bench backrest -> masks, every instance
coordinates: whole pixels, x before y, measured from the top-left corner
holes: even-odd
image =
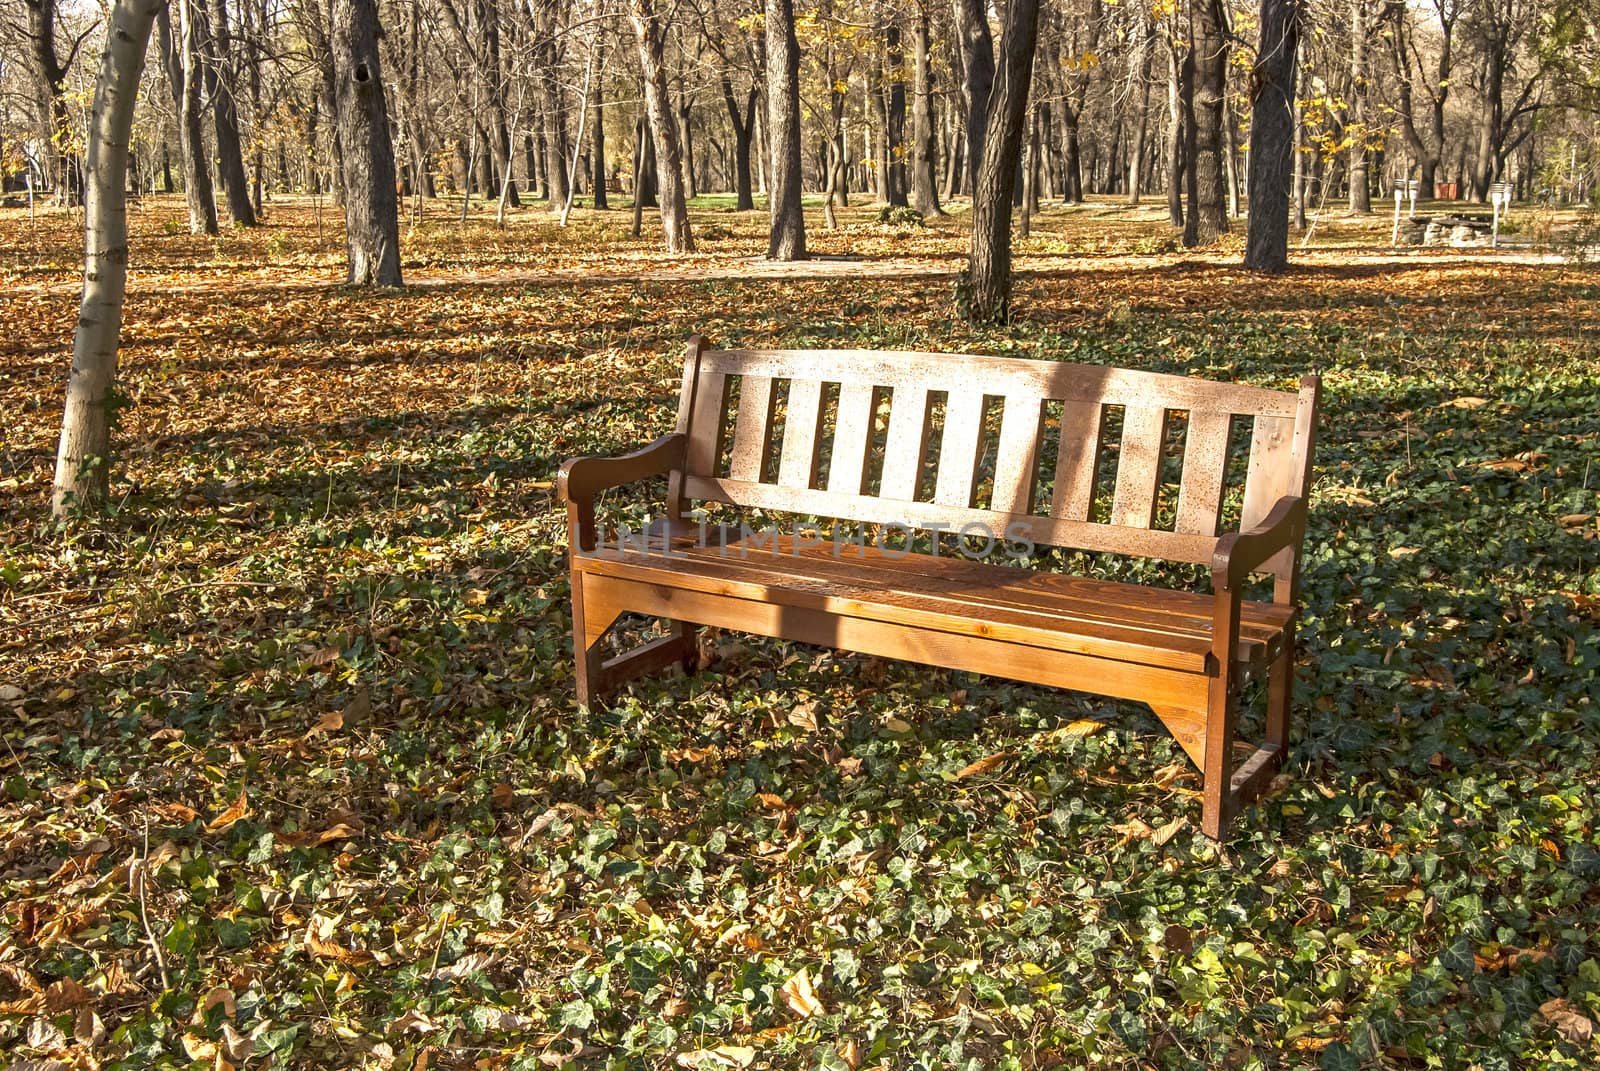
[[[1026,524],[1034,543],[1208,563],[1214,548],[1231,476],[1242,476],[1241,527],[1252,527],[1285,495],[1305,495],[1310,470],[1319,382],[1308,375],[1297,394],[1137,370],[1009,358],[909,352],[822,350],[710,350],[698,336],[689,343],[677,427],[690,439],[680,494],[689,499],[873,523],[983,525],[998,537],[1013,521]],[[1279,560],[1271,570],[1285,580],[1295,567],[1293,560]]]

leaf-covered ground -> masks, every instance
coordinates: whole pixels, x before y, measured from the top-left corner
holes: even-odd
[[[1221,256],[1173,255],[1159,211],[1052,211],[1024,246],[1013,326],[979,331],[951,320],[951,280],[922,270],[958,265],[962,220],[898,232],[858,210],[819,249],[865,256],[876,277],[731,278],[760,248],[760,218],[700,208],[696,222],[725,228],[685,270],[625,236],[622,212],[561,234],[537,212],[455,228],[437,208],[407,243],[408,271],[430,285],[378,296],[339,290],[336,239],[308,206],[279,207],[269,228],[210,241],[177,233],[178,203],[150,198],[137,212],[112,518],[60,531],[44,508],[75,302],[78,237],[66,219],[0,212],[0,415],[0,788],[0,1047],[18,1066],[579,1067],[1591,1067],[1600,1008],[1600,708],[1600,279],[1571,269],[1460,255],[1412,259],[1314,249],[1282,280],[1252,278]],[[701,673],[640,683],[607,712],[580,716],[573,701],[562,518],[550,482],[562,458],[631,448],[670,427],[681,346],[691,329],[726,344],[905,346],[1132,365],[1286,387],[1308,369],[1325,375],[1326,407],[1309,539],[1296,733],[1286,776],[1220,847],[1198,835],[1197,778],[1143,707],[732,635],[710,641]],[[1347,227],[1350,246],[1386,239],[1382,219]]]

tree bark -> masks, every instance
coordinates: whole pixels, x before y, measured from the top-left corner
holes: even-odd
[[[965,76],[964,95],[967,108],[967,135],[966,156],[969,187],[975,191],[976,175],[983,157],[984,144],[996,71],[993,44],[987,18],[987,3],[983,0],[955,0],[955,19],[961,46],[961,59]],[[1035,22],[1038,16],[1035,4]]]
[[[766,0],[767,90],[767,124],[770,143],[770,225],[768,259],[784,261],[804,260],[807,255],[802,202],[801,122],[799,100],[799,53],[795,27],[792,0]]]
[[[1038,29],[1039,0],[1012,0],[1007,4],[1003,34],[1004,57],[986,121],[987,130],[974,191],[971,249],[965,287],[965,315],[974,322],[1002,322],[1009,319],[1010,311],[1012,198],[1017,182]]]
[[[1298,0],[1261,0],[1259,42],[1256,63],[1251,75],[1252,97],[1249,167],[1247,239],[1244,266],[1255,270],[1276,273],[1286,269],[1289,201],[1296,144],[1295,104],[1297,75],[1296,65],[1301,14]]]
[[[1169,40],[1168,119],[1167,156],[1168,160],[1167,193],[1170,224],[1175,227],[1183,227],[1185,223],[1183,191],[1186,179],[1186,117],[1189,110],[1185,103],[1189,95],[1190,50],[1175,40]]]
[[[1193,9],[1194,68],[1192,105],[1195,122],[1194,152],[1190,158],[1193,168],[1195,197],[1185,231],[1185,246],[1208,245],[1229,231],[1224,153],[1229,151],[1224,118],[1228,51],[1221,0],[1197,0]]]
[[[78,38],[64,62],[58,57],[55,40],[57,0],[23,0],[27,18],[26,33],[29,39],[29,50],[44,97],[42,102],[45,124],[44,154],[51,184],[58,204],[74,203],[82,196],[81,177],[76,156],[64,148],[70,143],[70,118],[66,97],[65,79],[75,57],[88,32]]]
[[[213,72],[212,111],[219,180],[224,193],[231,222],[237,226],[254,226],[256,221],[250,195],[249,182],[243,162],[235,95],[236,85],[232,62],[232,35],[229,27],[226,0],[209,0],[209,50]]]
[[[1348,166],[1349,179],[1348,206],[1350,213],[1371,214],[1369,178],[1368,133],[1366,119],[1366,102],[1367,94],[1365,0],[1350,0],[1350,107],[1344,134],[1349,139]]]
[[[892,207],[908,207],[907,154],[904,143],[904,133],[906,114],[906,91],[904,75],[904,56],[901,43],[901,32],[898,26],[890,25],[885,31],[885,62],[884,77],[887,83],[886,89],[885,112],[886,202]]]
[[[203,71],[200,44],[201,34],[199,0],[178,0],[180,17],[180,47],[183,71],[182,105],[179,118],[179,127],[182,144],[184,181],[190,233],[214,235],[219,232],[210,171],[203,137],[202,104]]]
[[[759,96],[758,88],[752,84],[742,109],[734,93],[730,74],[724,69],[719,77],[720,88],[734,134],[734,155],[736,211],[754,210],[751,162],[751,149],[755,123],[755,111]]]
[[[603,45],[597,45],[596,64],[599,70],[593,90],[594,113],[591,160],[593,188],[593,207],[598,210],[608,210],[607,172],[604,127],[604,78]]]
[[[402,282],[399,249],[395,166],[380,65],[378,13],[375,0],[333,0],[331,41],[335,74],[335,103],[345,201],[349,283],[368,286],[401,286]]]
[[[924,217],[946,215],[940,206],[937,189],[936,170],[938,151],[933,114],[932,79],[930,69],[930,15],[925,2],[919,4],[912,18],[913,51],[912,150],[911,183],[914,205]]]
[[[664,56],[664,29],[654,9],[654,0],[632,0],[631,20],[636,32],[643,75],[645,104],[655,148],[656,169],[665,246],[668,252],[679,253],[693,252],[695,248],[687,211],[678,132],[671,110]]]
[[[96,84],[85,170],[85,254],[84,285],[74,343],[53,483],[52,510],[58,517],[75,508],[99,508],[106,499],[110,445],[110,411],[115,381],[128,263],[125,184],[134,113],[152,25],[165,0],[117,0],[110,14],[110,27]]]

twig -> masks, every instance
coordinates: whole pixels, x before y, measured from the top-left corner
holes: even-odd
[[[170,980],[160,946],[149,923],[146,899],[146,887],[148,871],[149,847],[149,813],[147,807],[144,812],[143,853],[138,865],[138,876],[140,911],[141,922],[160,974],[164,991],[171,991]]]
[[[445,933],[452,916],[452,908],[447,904],[442,910],[441,914],[439,931],[430,967],[426,991],[430,993],[435,979]]]

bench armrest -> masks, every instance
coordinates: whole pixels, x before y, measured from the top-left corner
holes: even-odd
[[[1213,553],[1211,570],[1214,590],[1218,592],[1235,592],[1250,574],[1258,570],[1277,554],[1287,548],[1298,547],[1303,538],[1306,526],[1307,508],[1304,498],[1293,496],[1281,497],[1262,522],[1248,531],[1231,533],[1220,538]]]
[[[614,457],[583,457],[567,460],[560,468],[557,479],[558,492],[565,501],[575,502],[590,499],[601,490],[621,486],[654,476],[664,475],[683,467],[686,455],[687,438],[683,433],[671,433],[634,452]]]
[[[681,433],[671,433],[636,451],[615,457],[583,457],[567,460],[560,468],[556,481],[558,494],[568,505],[569,549],[593,550],[595,544],[594,496],[601,491],[682,470],[686,459],[687,437]]]

